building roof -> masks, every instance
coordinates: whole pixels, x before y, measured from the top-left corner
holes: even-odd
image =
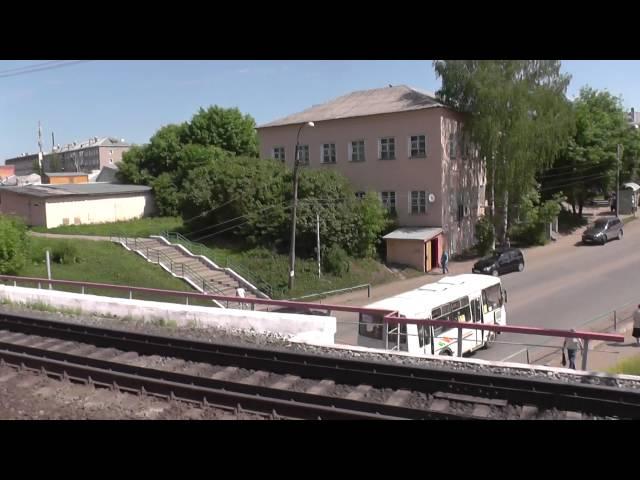
[[[89,174],[82,172],[53,172],[49,173],[45,172],[46,177],[58,177],[79,176],[86,176]]]
[[[442,228],[422,227],[403,227],[397,229],[383,237],[383,239],[413,240],[428,240],[443,232]]]
[[[439,102],[433,93],[403,85],[368,90],[356,91],[302,111],[257,127],[262,128],[305,123],[311,121],[315,122],[355,117],[392,113],[439,107],[445,107],[445,105]]]
[[[108,137],[93,137],[89,139],[81,142],[74,142],[60,146],[59,145],[51,151],[43,151],[43,155],[49,155],[52,153],[56,153],[79,150],[91,147],[99,146],[106,147],[130,147],[132,144],[125,142],[124,138]],[[13,163],[39,157],[37,153],[27,153],[29,152],[5,160],[5,164],[9,162]]]
[[[99,196],[146,192],[151,190],[151,187],[146,186],[99,183],[89,183],[85,184],[49,185],[32,185],[20,187],[1,187],[0,191],[10,191],[17,194],[28,196],[43,198],[47,198],[73,196]]]
[[[94,137],[82,142],[75,142],[61,146],[61,147],[54,150],[57,153],[84,149],[86,148],[99,146],[106,147],[129,147],[130,143],[126,143],[124,139],[119,139],[115,137]]]

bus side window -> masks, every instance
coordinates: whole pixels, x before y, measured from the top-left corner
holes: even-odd
[[[360,321],[358,330],[361,335],[372,338],[381,340],[383,337],[383,324],[382,317],[363,313],[360,316]]]

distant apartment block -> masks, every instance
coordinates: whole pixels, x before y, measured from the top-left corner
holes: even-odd
[[[307,168],[325,168],[337,170],[349,178],[359,198],[367,191],[374,191],[386,208],[396,216],[400,227],[409,227],[423,235],[424,245],[414,256],[422,259],[412,263],[428,271],[436,266],[443,248],[456,254],[475,244],[474,227],[484,207],[485,174],[483,165],[464,131],[465,116],[439,102],[434,94],[405,86],[391,86],[384,88],[354,92],[322,104],[258,127],[261,158],[279,159],[292,167],[297,134],[301,126],[314,121],[315,127],[304,126],[300,134],[299,160]],[[405,239],[404,233],[398,241]]]
[[[631,110],[628,114],[628,120],[629,124],[633,126],[640,127],[640,112],[636,112],[634,108],[631,108]]]
[[[113,137],[93,137],[87,141],[55,146],[52,151],[43,154],[43,170],[49,172],[79,172],[90,173],[105,166],[116,164],[122,160],[122,154],[130,149],[131,145],[124,140]],[[38,164],[38,153],[33,154],[24,154],[18,157],[6,160],[5,165],[15,165],[16,175],[27,175],[35,172]]]

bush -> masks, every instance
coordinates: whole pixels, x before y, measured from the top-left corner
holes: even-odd
[[[547,239],[545,231],[545,224],[538,222],[533,223],[521,224],[512,226],[509,231],[509,236],[514,242],[524,246],[537,245],[544,245]]]
[[[77,247],[73,243],[65,242],[61,244],[54,247],[51,253],[51,259],[54,263],[63,264],[67,264],[80,263],[81,260],[79,256]]]
[[[492,247],[494,240],[494,229],[490,220],[486,215],[476,222],[475,230],[475,234],[477,242],[476,247],[477,250],[480,255],[484,255],[488,254]]]
[[[27,258],[28,244],[27,230],[25,225],[20,219],[2,215],[0,218],[0,274],[11,275],[17,274],[25,266]]]
[[[328,249],[323,258],[323,269],[327,272],[336,275],[343,275],[349,271],[349,258],[345,250],[338,246],[333,246]]]

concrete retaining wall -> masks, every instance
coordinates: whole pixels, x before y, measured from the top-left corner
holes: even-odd
[[[245,310],[223,309],[212,307],[203,307],[150,301],[134,300],[49,290],[7,286],[0,285],[0,298],[15,303],[42,303],[62,309],[79,309],[86,313],[122,317],[129,317],[146,321],[157,321],[161,320],[174,322],[179,326],[217,327],[238,330],[252,330],[258,333],[277,334],[290,337],[291,341],[308,343],[333,344],[336,331],[336,317]]]

